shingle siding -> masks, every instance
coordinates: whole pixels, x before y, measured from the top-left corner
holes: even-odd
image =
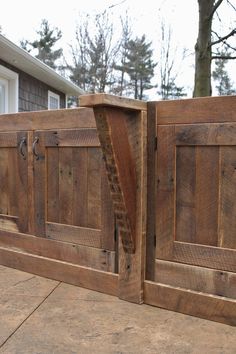
[[[9,69],[14,71],[19,74],[19,109],[18,107],[19,112],[28,111],[48,110],[48,92],[49,90],[59,95],[60,97],[60,108],[65,108],[66,104],[65,100],[66,100],[65,94],[51,87],[37,79],[20,70],[9,64],[5,62],[0,59],[0,64],[8,68]]]

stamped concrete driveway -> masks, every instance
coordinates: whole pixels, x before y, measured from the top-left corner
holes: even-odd
[[[11,354],[81,354],[85,353],[118,354],[124,353],[137,354],[147,353],[160,354],[185,354],[189,353],[204,354],[236,354],[236,328],[164,310],[146,305],[137,305],[122,301],[117,298],[44,278],[16,270],[0,266],[0,353]]]

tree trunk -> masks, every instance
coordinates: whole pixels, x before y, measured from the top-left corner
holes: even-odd
[[[199,26],[197,42],[195,46],[195,80],[193,96],[196,97],[211,96],[212,92],[211,87],[211,56],[212,52],[211,47],[211,33],[213,12],[214,4],[214,0],[198,0],[199,8]]]

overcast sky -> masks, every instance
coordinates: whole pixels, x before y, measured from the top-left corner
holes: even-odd
[[[148,39],[152,41],[156,50],[158,50],[158,38],[160,34],[160,23],[163,18],[166,24],[171,24],[173,31],[172,45],[178,48],[187,48],[192,55],[185,61],[182,73],[180,67],[180,74],[178,79],[182,85],[189,86],[190,90],[193,82],[194,46],[197,36],[198,9],[197,0],[148,0],[144,1],[132,0],[68,0],[64,2],[60,2],[57,0],[43,0],[37,1],[25,0],[5,1],[1,2],[0,23],[4,35],[18,45],[22,38],[31,40],[35,38],[36,32],[39,28],[42,19],[46,18],[52,26],[58,27],[62,31],[63,37],[63,41],[61,44],[66,50],[75,37],[75,33],[76,23],[79,23],[79,13],[95,13],[100,12],[114,5],[110,11],[113,11],[113,16],[117,19],[127,11],[132,20],[134,34],[140,36],[145,33]],[[236,3],[236,0],[231,1]]]

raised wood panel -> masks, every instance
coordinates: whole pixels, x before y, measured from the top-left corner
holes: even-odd
[[[219,147],[207,146],[202,147],[198,146],[179,146],[176,151],[176,235],[175,239],[179,241],[196,243],[208,245],[217,246],[218,214],[219,186]]]

